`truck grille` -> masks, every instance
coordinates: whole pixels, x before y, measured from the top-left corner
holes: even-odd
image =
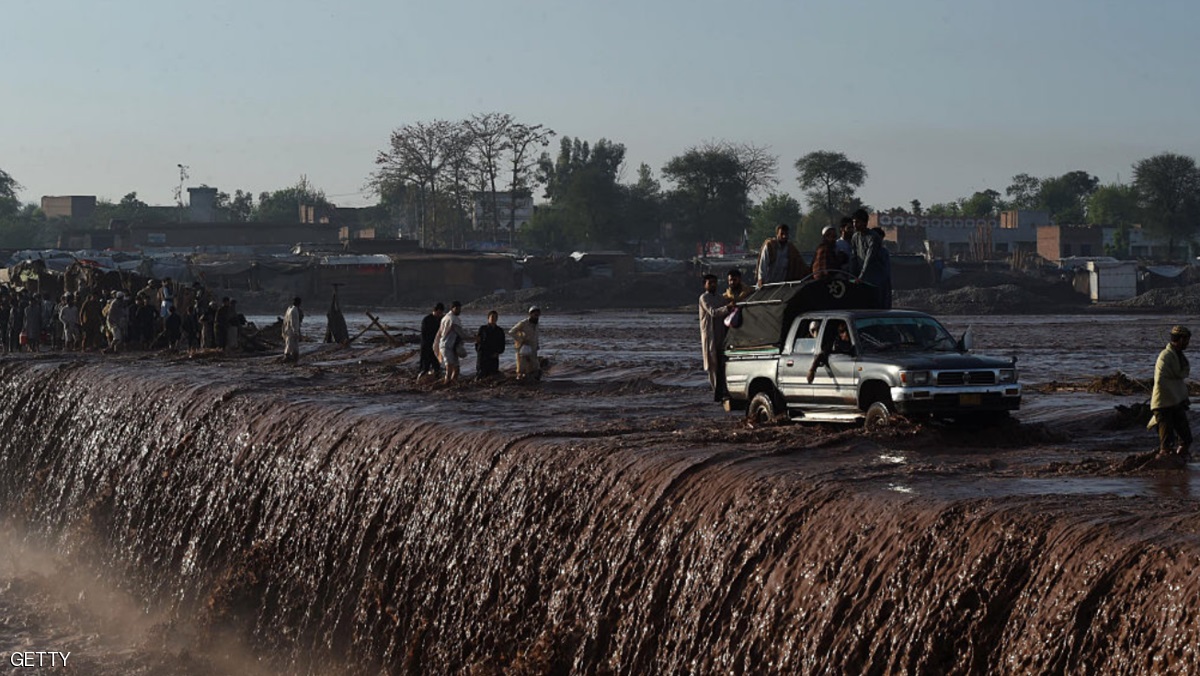
[[[981,385],[991,385],[996,383],[996,376],[994,371],[949,371],[937,373],[937,385],[942,386]]]

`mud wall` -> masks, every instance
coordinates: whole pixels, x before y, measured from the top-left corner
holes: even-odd
[[[855,488],[854,483],[804,473],[804,450],[731,447],[682,432],[507,436],[470,423],[437,425],[384,408],[328,397],[291,398],[246,385],[189,383],[189,375],[126,366],[6,362],[0,368],[6,386],[0,394],[0,512],[34,527],[65,551],[95,551],[146,598],[168,599],[216,626],[232,627],[300,672],[316,663],[379,665],[392,672],[492,672],[673,673],[1197,671],[1198,519],[1193,513],[1168,514],[1152,522],[1130,516],[1121,499],[1038,498],[942,501]]]

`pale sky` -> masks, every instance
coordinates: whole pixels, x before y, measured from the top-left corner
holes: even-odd
[[[627,145],[627,181],[645,161],[657,174],[669,158],[706,139],[767,144],[780,158],[780,188],[799,197],[793,162],[814,149],[840,151],[865,164],[870,175],[859,196],[877,208],[947,201],[988,187],[1002,192],[1016,172],[1048,177],[1081,168],[1108,182],[1130,179],[1133,162],[1167,150],[1200,158],[1200,74],[1193,30],[1200,25],[1200,4],[1192,0],[1006,0],[998,3],[961,0],[726,0],[453,1],[171,0],[6,0],[0,13],[0,58],[5,74],[0,116],[0,165],[22,184],[21,200],[35,203],[42,195],[91,194],[114,200],[133,190],[148,204],[172,204],[180,163],[190,166],[189,184],[258,192],[291,186],[303,174],[340,206],[362,206],[374,201],[361,192],[391,131],[407,123],[497,111],[589,141],[604,137]]]

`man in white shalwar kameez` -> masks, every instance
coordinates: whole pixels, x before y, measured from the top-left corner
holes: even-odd
[[[282,336],[284,340],[284,362],[297,362],[299,355],[299,345],[301,338],[301,325],[303,318],[303,313],[301,309],[301,298],[295,297],[291,306],[286,311],[283,319]]]
[[[724,376],[722,354],[726,330],[724,320],[732,310],[733,302],[717,294],[718,280],[717,275],[707,274],[703,276],[704,284],[704,291],[699,298],[699,319],[704,368],[707,372],[710,385],[713,389],[714,401],[723,401],[728,395]]]
[[[541,373],[541,367],[538,352],[539,348],[538,325],[541,313],[539,307],[533,306],[529,308],[527,319],[522,320],[512,327],[508,333],[514,340],[517,364],[517,380],[523,381],[540,379]]]
[[[443,316],[435,342],[440,359],[445,369],[443,383],[448,384],[457,380],[460,373],[460,360],[465,351],[464,341],[475,339],[463,326],[461,319],[461,302],[457,300],[451,303],[450,311]]]

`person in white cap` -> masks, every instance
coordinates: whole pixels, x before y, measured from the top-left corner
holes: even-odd
[[[1184,353],[1189,345],[1191,332],[1187,327],[1177,325],[1171,329],[1169,343],[1161,352],[1156,362],[1154,381],[1150,406],[1153,414],[1148,427],[1152,428],[1157,425],[1160,439],[1159,456],[1174,457],[1186,462],[1189,458],[1189,451],[1192,438],[1187,413],[1189,402],[1187,379],[1190,374],[1190,366]]]
[[[838,236],[837,229],[833,226],[828,226],[823,229],[821,243],[817,248],[813,258],[812,275],[814,279],[820,280],[825,278],[834,271],[841,269],[837,248]]]
[[[541,370],[538,354],[539,344],[537,327],[540,316],[540,308],[533,306],[529,308],[527,318],[520,321],[509,331],[509,335],[513,337],[517,356],[517,380],[540,380]]]

